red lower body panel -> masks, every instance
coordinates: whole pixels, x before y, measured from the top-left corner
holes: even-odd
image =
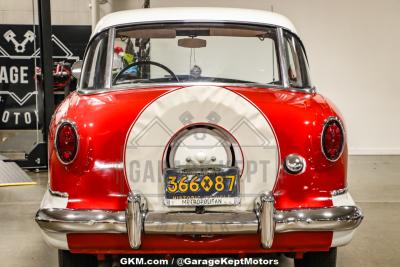
[[[67,238],[70,250],[75,253],[106,254],[226,254],[249,253],[297,252],[316,251],[326,251],[330,249],[332,238],[332,232],[295,232],[291,233],[282,233],[275,236],[272,248],[267,250],[262,248],[259,234],[233,235],[206,237],[179,236],[171,235],[143,235],[141,248],[137,250],[131,249],[129,245],[128,236],[124,234],[68,234]]]

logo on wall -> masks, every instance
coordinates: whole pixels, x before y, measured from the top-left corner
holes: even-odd
[[[14,52],[17,54],[9,54],[4,48],[0,46],[0,57],[5,57],[15,59],[25,59],[40,58],[40,48],[37,48],[32,55],[17,55],[25,52],[26,46],[30,43],[34,43],[36,37],[35,33],[28,29],[23,36],[24,38],[20,43],[16,38],[17,35],[11,30],[9,30],[2,35],[6,41],[14,46]],[[62,42],[57,38],[55,34],[52,35],[53,46],[55,45],[62,50],[61,51],[65,53],[64,55],[54,55],[53,57],[54,59],[75,60],[79,60],[79,56],[74,56],[73,52]]]
[[[25,39],[21,42],[18,42],[15,37],[16,37],[16,34],[11,30],[9,30],[3,35],[7,42],[11,42],[13,43],[15,48],[15,52],[19,53],[23,53],[25,50],[26,44],[29,42],[34,42],[35,38],[35,33],[29,30],[24,34]],[[0,49],[0,51],[5,51],[4,49]]]
[[[36,33],[38,28],[31,25],[0,25],[0,129],[36,129],[36,125],[41,123],[40,110],[42,106],[40,95],[40,89],[35,76],[35,67],[40,66],[40,48],[38,47],[39,41]],[[78,60],[82,57],[91,32],[90,26],[52,26],[53,61],[58,62],[62,61],[72,63]]]

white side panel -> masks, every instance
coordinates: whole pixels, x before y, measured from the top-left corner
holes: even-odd
[[[61,233],[51,232],[41,230],[42,235],[46,243],[51,246],[61,250],[69,250],[66,234]]]
[[[41,209],[56,208],[58,208],[63,209],[67,207],[68,200],[69,199],[65,197],[61,197],[55,196],[50,194],[49,190],[46,190],[46,192],[42,200],[41,205]]]
[[[337,247],[347,245],[351,241],[354,234],[356,230],[351,230],[349,231],[341,231],[333,232],[333,236],[332,240],[331,247]],[[356,204],[355,203],[349,192],[335,196],[332,197],[333,206],[353,206]]]
[[[67,250],[69,249],[67,239],[67,237],[65,233],[58,233],[45,231],[41,230],[41,232],[46,243],[58,249]],[[60,197],[50,194],[49,190],[46,190],[46,192],[41,203],[40,209],[48,209],[55,208],[64,209],[67,207],[68,199],[67,197]]]
[[[334,232],[333,235],[331,246],[332,247],[338,247],[346,245],[351,241],[356,230],[352,230],[348,231]]]
[[[348,192],[346,193],[335,196],[332,197],[333,206],[354,206],[355,204],[355,203],[351,195]]]

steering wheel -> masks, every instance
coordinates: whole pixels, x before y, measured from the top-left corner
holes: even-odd
[[[172,76],[172,78],[178,82],[180,82],[179,81],[178,77],[174,74],[174,72],[164,65],[160,63],[152,61],[138,61],[128,65],[119,71],[119,72],[115,77],[113,80],[113,84],[115,84],[124,73],[125,72],[132,67],[136,66],[143,65],[147,64],[156,66],[161,68],[167,72]]]

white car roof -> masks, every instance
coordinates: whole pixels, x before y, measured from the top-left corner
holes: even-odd
[[[106,15],[98,22],[92,34],[92,36],[100,32],[105,29],[115,26],[122,25],[126,25],[138,23],[176,21],[205,22],[238,22],[273,25],[285,28],[296,34],[296,29],[290,20],[284,16],[277,13],[267,11],[251,9],[228,8],[190,7],[172,7],[170,8],[157,8],[137,9],[117,12]]]

